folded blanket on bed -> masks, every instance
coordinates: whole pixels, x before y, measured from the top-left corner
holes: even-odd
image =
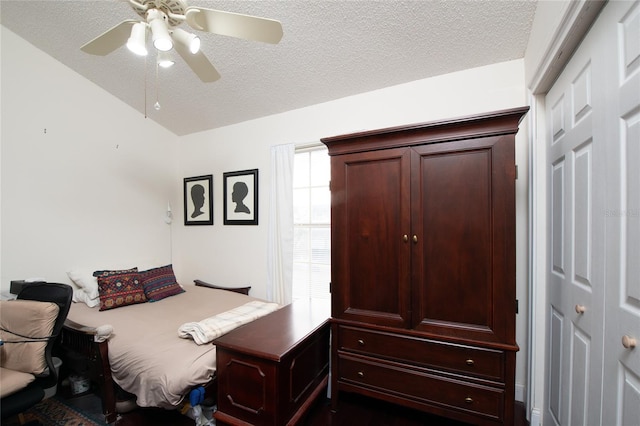
[[[279,304],[260,301],[252,301],[238,307],[205,319],[198,322],[188,322],[180,326],[178,330],[179,337],[184,338],[192,338],[199,346],[210,342],[216,338],[242,325],[246,324],[279,309]]]

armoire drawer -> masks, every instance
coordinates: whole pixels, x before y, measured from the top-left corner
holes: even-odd
[[[339,350],[357,352],[367,355],[378,356],[402,362],[409,362],[414,364],[452,371],[500,382],[504,381],[504,351],[449,343],[397,334],[374,331],[350,326],[338,326],[338,346]]]
[[[364,387],[384,395],[390,394],[413,400],[419,403],[434,405],[449,409],[454,409],[481,415],[496,420],[501,420],[504,407],[504,389],[490,387],[434,375],[422,370],[414,370],[397,363],[380,361],[372,358],[341,354],[338,360],[338,382]]]

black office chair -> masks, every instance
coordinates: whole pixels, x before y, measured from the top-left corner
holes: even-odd
[[[54,365],[52,353],[54,345],[67,317],[72,301],[73,290],[69,285],[54,283],[39,282],[25,285],[18,295],[16,299],[57,303],[59,311],[52,330],[51,337],[47,341],[45,349],[45,357],[48,368],[48,375],[39,376],[25,388],[4,398],[0,401],[1,407],[1,418],[5,419],[21,413],[42,400],[46,394],[44,390],[57,385],[58,375]]]

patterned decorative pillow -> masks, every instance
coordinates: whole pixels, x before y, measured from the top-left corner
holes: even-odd
[[[105,277],[127,273],[138,272],[138,268],[137,267],[133,267],[133,268],[117,270],[98,270],[94,271],[92,275],[95,277],[101,277],[99,276]]]
[[[140,272],[140,280],[144,290],[145,295],[150,302],[158,301],[167,297],[185,292],[185,290],[178,284],[172,268],[172,264],[156,268],[155,268]]]
[[[102,271],[97,277],[100,302],[100,311],[106,310],[139,303],[143,303],[147,301],[143,288],[140,282],[139,275],[136,267],[132,269],[124,271]]]

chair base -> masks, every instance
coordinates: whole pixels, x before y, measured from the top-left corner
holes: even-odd
[[[2,420],[19,414],[33,406],[42,400],[45,394],[44,390],[40,387],[31,383],[25,388],[15,393],[2,398]]]

